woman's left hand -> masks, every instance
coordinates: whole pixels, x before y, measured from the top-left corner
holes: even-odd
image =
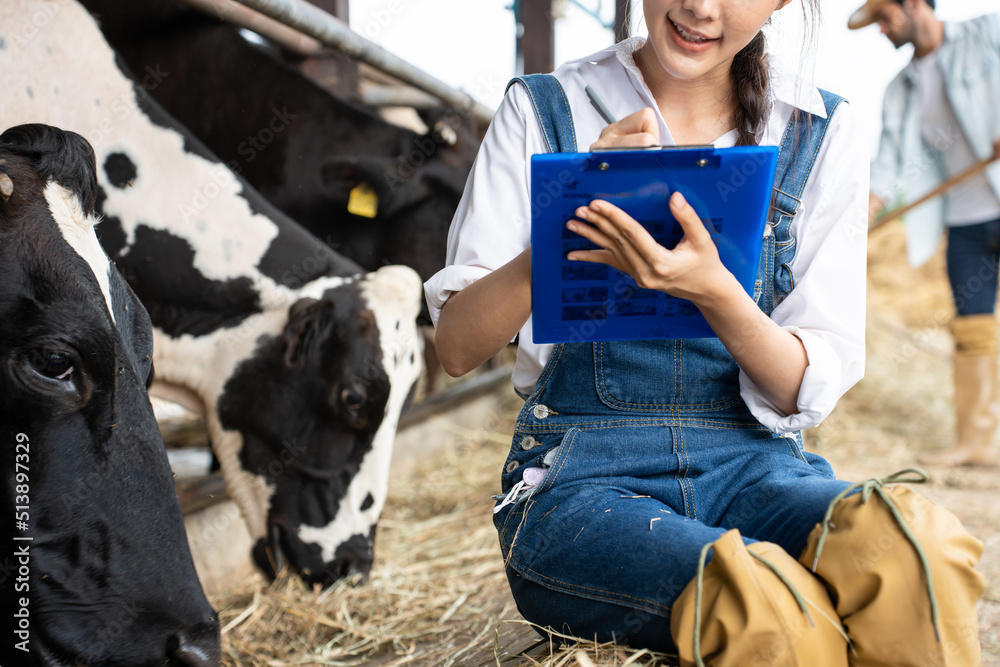
[[[601,249],[569,252],[568,259],[607,264],[631,276],[640,287],[663,291],[673,296],[690,300],[697,304],[705,299],[721,296],[739,284],[721,262],[717,248],[704,224],[679,192],[675,192],[670,199],[670,211],[680,224],[684,233],[676,247],[668,249],[656,242],[640,224],[619,208],[605,201],[595,200],[588,206],[577,209],[576,216],[589,224],[584,224],[574,220],[567,223],[569,229],[598,245]]]

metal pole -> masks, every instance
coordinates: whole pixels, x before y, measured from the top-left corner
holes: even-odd
[[[630,37],[630,24],[631,4],[630,0],[618,0],[616,7],[614,34],[616,43],[626,40]]]
[[[522,43],[523,65],[523,72],[527,74],[551,72],[554,68],[554,22],[552,14],[552,0],[520,0],[520,18],[523,28]]]
[[[235,0],[182,0],[187,4],[205,13],[237,26],[248,29],[267,38],[293,54],[303,57],[311,57],[323,52],[323,45],[317,40],[242,5]]]
[[[436,97],[446,103],[469,111],[477,121],[485,125],[492,121],[493,111],[467,94],[457,90],[373,43],[351,30],[347,24],[303,0],[237,0],[242,4],[300,31],[331,47],[342,51],[356,60],[364,62]]]

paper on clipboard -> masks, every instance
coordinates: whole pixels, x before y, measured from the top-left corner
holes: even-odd
[[[659,243],[671,249],[682,237],[681,226],[669,211],[668,200],[673,191],[680,191],[707,226],[719,250],[722,262],[752,295],[777,162],[778,147],[745,146],[728,148],[694,147],[534,155],[531,159],[532,269],[533,341],[539,343],[708,337],[715,335],[693,303],[658,291],[639,288],[631,277],[603,264],[566,260],[569,251],[597,247],[565,228],[577,208],[599,198],[611,202],[640,222]]]

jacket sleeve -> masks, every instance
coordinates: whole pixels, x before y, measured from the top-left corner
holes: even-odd
[[[886,91],[883,101],[882,123],[877,156],[871,161],[870,192],[882,200],[887,208],[894,208],[904,195],[899,184],[899,178],[901,170],[901,153],[902,147],[901,126],[902,118],[897,117],[902,111],[903,82],[898,75],[890,84]]]

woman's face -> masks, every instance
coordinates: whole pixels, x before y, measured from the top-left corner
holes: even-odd
[[[787,4],[791,0],[643,0],[643,6],[649,37],[645,48],[655,54],[656,59],[667,75],[678,80],[693,81],[707,75],[728,75],[731,63],[736,54],[746,46],[760,30],[774,11]]]

